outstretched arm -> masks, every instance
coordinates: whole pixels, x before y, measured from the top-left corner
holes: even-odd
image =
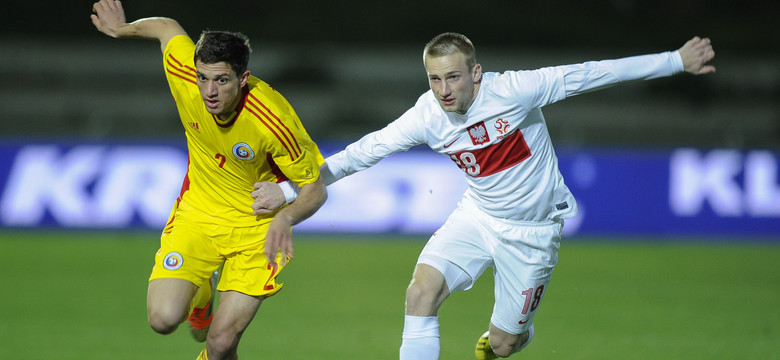
[[[159,40],[163,53],[168,42],[174,37],[178,35],[186,35],[185,30],[174,20],[169,18],[157,17],[146,18],[137,20],[131,23],[127,23],[124,10],[121,1],[115,0],[101,0],[93,4],[91,19],[97,30],[109,36],[116,38],[136,38],[153,39]]]
[[[296,184],[288,180],[282,183],[268,182],[258,182],[254,184],[254,190],[251,194],[254,200],[252,207],[254,211],[253,214],[260,216],[272,213],[280,209],[281,207],[294,201],[299,197],[300,190]],[[333,174],[326,162],[320,166],[320,180],[324,181],[325,185],[329,185],[338,180]]]
[[[716,71],[715,67],[711,65],[707,65],[708,62],[714,58],[715,54],[709,38],[701,38],[697,36],[687,42],[678,50],[682,59],[685,71],[697,75],[712,73]]]

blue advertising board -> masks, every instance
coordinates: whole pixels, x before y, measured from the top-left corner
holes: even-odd
[[[779,153],[766,150],[700,149],[684,148],[659,150],[578,148],[558,150],[560,168],[579,205],[579,215],[566,221],[565,235],[602,236],[649,236],[762,237],[780,240],[780,185],[778,181]],[[81,143],[56,141],[52,142],[0,142],[0,228],[161,229],[180,190],[187,164],[187,153],[183,144],[172,142]],[[442,224],[465,190],[464,173],[447,158],[422,147],[393,155],[372,168],[345,178],[329,187],[329,200],[317,214],[295,228],[300,232],[430,234]],[[342,144],[323,144],[325,156],[341,148]]]

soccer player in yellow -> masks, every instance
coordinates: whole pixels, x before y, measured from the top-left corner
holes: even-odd
[[[196,44],[174,19],[154,17],[127,23],[121,1],[101,0],[93,5],[92,22],[99,31],[114,38],[143,38],[160,41],[165,72],[186,134],[189,156],[187,175],[168,222],[161,236],[161,243],[150,278],[147,299],[148,320],[154,331],[163,334],[171,333],[188,317],[196,339],[207,344],[197,359],[236,359],[239,340],[264,299],[277,293],[282,287],[274,280],[293,255],[292,226],[307,218],[317,211],[327,198],[324,182],[320,178],[319,167],[324,161],[316,145],[309,137],[289,103],[269,85],[250,75],[247,66],[251,49],[245,36],[239,33],[205,31]],[[301,187],[297,200],[269,216],[254,216],[253,184],[259,181],[283,181],[288,179]],[[221,265],[222,269],[216,290],[220,292],[220,304],[212,314],[213,293],[211,277]]]

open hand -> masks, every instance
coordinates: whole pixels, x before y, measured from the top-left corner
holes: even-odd
[[[90,16],[93,24],[99,31],[109,36],[116,38],[117,34],[119,28],[126,24],[126,20],[125,13],[122,6],[121,1],[115,0],[101,0],[93,4],[92,10],[95,13]]]

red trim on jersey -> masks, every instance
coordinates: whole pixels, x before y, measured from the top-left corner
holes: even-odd
[[[288,179],[285,174],[281,171],[277,164],[274,162],[273,157],[271,153],[266,153],[266,159],[269,164],[271,168],[271,172],[276,176],[276,182],[279,183],[283,182],[288,180]]]
[[[285,132],[290,135],[291,140],[290,145],[294,146],[299,154],[301,153],[301,149],[296,139],[293,134],[287,126],[268,108],[258,99],[254,95],[250,95],[254,101],[255,101],[269,114],[277,121],[273,123],[282,134],[285,134]],[[284,131],[282,128],[280,127],[284,127]]]
[[[451,154],[451,158],[468,174],[475,177],[482,177],[492,175],[507,169],[527,159],[532,155],[521,131],[517,130],[503,138],[500,142],[490,145],[484,148],[463,151]],[[480,169],[475,175],[472,170],[476,168]]]
[[[167,61],[168,65],[167,72],[172,75],[197,85],[195,69],[184,65],[177,59],[171,54],[168,54]]]
[[[285,140],[289,141],[288,137],[284,133],[278,134],[282,132],[278,125],[273,123],[273,120],[262,110],[251,100],[257,100],[250,94],[247,104],[246,109],[252,114],[264,125],[269,129],[285,148],[290,155],[291,160],[295,160],[300,154],[300,149],[296,152],[294,147],[291,149],[292,144],[285,141]],[[276,116],[272,114],[274,118],[278,120]],[[272,126],[268,123],[274,124],[274,126]],[[275,127],[278,130],[274,130]],[[291,132],[289,136],[292,136]],[[297,142],[295,142],[296,146]]]
[[[176,202],[176,207],[177,209],[182,200],[185,193],[189,190],[190,184],[189,177],[188,177],[190,161],[188,156],[188,167],[187,165],[188,170],[185,174],[179,196],[177,197]],[[166,225],[166,227],[172,224],[175,218],[175,215],[173,215],[170,220]]]

